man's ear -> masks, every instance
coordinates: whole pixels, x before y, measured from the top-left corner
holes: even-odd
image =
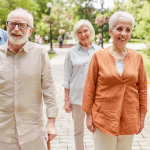
[[[113,36],[112,32],[113,32],[110,28],[109,31],[109,35],[112,36]]]
[[[7,29],[8,27],[6,22],[6,24]]]
[[[27,37],[30,37],[33,31],[33,27],[30,28],[29,36]]]

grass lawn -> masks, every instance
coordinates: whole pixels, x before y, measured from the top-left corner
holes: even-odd
[[[48,54],[49,56],[50,61],[56,54]]]
[[[145,67],[147,76],[148,84],[150,84],[150,58],[148,55],[147,57],[146,50],[142,50],[140,51],[139,51],[143,56]]]
[[[145,43],[147,41],[138,39],[133,39],[131,38],[129,42],[130,43]]]
[[[147,41],[143,40],[142,41],[139,39],[133,39],[131,38],[129,42],[130,43],[145,43]],[[107,39],[103,39],[104,44],[105,43],[109,43],[110,42],[105,40]]]

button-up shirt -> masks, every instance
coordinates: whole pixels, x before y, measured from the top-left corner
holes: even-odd
[[[53,81],[52,74],[52,70],[50,64],[48,55],[46,50],[41,46],[37,44],[27,41],[26,43],[20,50],[17,54],[8,48],[8,43],[0,46],[0,140],[9,143],[15,143],[15,129],[17,129],[18,135],[18,139],[20,144],[26,143],[38,137],[41,132],[43,128],[43,104],[42,97],[47,107],[46,109],[47,117],[56,117],[58,109],[56,102],[56,92]]]
[[[7,41],[7,36],[6,31],[0,28],[0,45],[2,45],[6,43]]]
[[[78,42],[78,44],[71,48],[66,55],[64,67],[64,80],[63,87],[67,89],[69,89],[69,100],[71,103],[72,104],[82,105],[82,99],[84,86],[87,73],[90,61],[92,56],[94,52],[100,49],[101,49],[101,47],[96,45],[93,42],[91,45],[88,50],[84,47],[82,47]]]

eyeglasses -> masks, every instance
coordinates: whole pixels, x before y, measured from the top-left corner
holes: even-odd
[[[17,24],[19,28],[25,30],[28,28],[26,27],[31,27],[31,26],[25,23],[18,23],[11,21],[7,21],[7,25],[8,27],[15,28]]]

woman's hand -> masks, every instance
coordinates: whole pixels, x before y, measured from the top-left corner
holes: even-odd
[[[65,101],[67,100],[65,100],[64,108],[67,113],[70,113],[72,110],[71,104],[69,100]]]
[[[86,119],[86,123],[88,130],[89,130],[94,134],[95,131],[96,133],[96,129],[93,124],[92,118],[92,114],[90,113],[86,113],[87,117]]]
[[[143,128],[144,128],[144,123],[146,114],[141,114],[141,119],[140,128],[138,132],[135,134],[137,134],[141,133]]]
[[[65,93],[65,98],[64,102],[65,100],[64,107],[65,111],[68,113],[70,113],[72,110],[71,104],[69,100],[69,89],[64,88],[66,89],[64,89]]]

